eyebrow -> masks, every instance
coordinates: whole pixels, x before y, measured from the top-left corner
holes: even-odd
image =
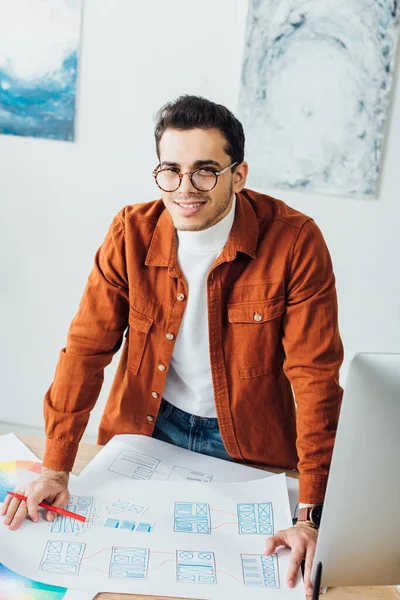
[[[198,160],[193,163],[192,166],[195,169],[200,167],[203,166],[210,165],[218,167],[216,168],[221,168],[221,164],[214,160],[210,159],[208,160]],[[180,168],[180,164],[176,162],[164,161],[163,160],[160,164],[161,167],[165,166],[166,167],[176,167]]]

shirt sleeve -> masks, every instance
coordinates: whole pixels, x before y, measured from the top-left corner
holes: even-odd
[[[129,303],[125,258],[124,229],[121,213],[119,213],[111,225],[102,245],[96,254],[93,268],[91,272],[77,313],[71,324],[68,334],[66,347],[61,350],[53,382],[45,395],[44,408],[46,447],[43,466],[56,470],[71,471],[74,463],[79,443],[87,424],[90,413],[96,402],[102,386],[104,375],[104,369],[121,346],[124,332],[128,325]]]
[[[294,246],[287,287],[287,308],[283,320],[284,371],[292,386],[297,406],[297,449],[299,457],[299,502],[315,504],[323,501],[326,487],[343,391],[339,384],[339,370],[343,360],[343,348],[338,327],[338,311],[335,281],[330,255],[321,232],[314,222],[310,219],[302,226]]]

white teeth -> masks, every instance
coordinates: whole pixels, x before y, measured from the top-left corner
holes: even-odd
[[[202,203],[199,203],[195,204],[180,204],[178,205],[184,208],[193,208],[198,207],[202,205]]]

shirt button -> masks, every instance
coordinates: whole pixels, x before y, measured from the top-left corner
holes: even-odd
[[[174,339],[174,335],[172,333],[168,333],[167,332],[166,337],[168,340],[172,340]]]
[[[166,369],[165,365],[161,364],[158,365],[158,370],[163,371],[167,370]]]
[[[157,392],[153,391],[151,395],[153,395],[151,396],[156,399],[160,396],[159,395]]]
[[[154,417],[150,415],[149,415],[146,417],[148,422],[152,422],[154,421]]]
[[[185,298],[184,294],[180,293],[176,295],[176,297],[178,301],[183,301]]]
[[[258,313],[255,313],[253,318],[254,318],[255,321],[260,322],[262,319],[262,315]]]

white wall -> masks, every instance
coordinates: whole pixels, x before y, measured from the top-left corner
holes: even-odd
[[[115,213],[124,205],[159,197],[150,173],[156,164],[153,136],[153,116],[162,103],[184,93],[201,94],[236,110],[239,87],[247,5],[244,0],[203,0],[201,6],[181,0],[137,2],[130,0],[85,0],[76,144],[0,136],[0,420],[9,424],[8,428],[18,432],[21,424],[42,428],[42,398],[52,379],[59,351],[64,346],[68,326],[76,311],[94,256]],[[315,218],[325,235],[334,261],[339,294],[341,331],[347,352],[376,351],[400,352],[400,283],[396,237],[400,216],[399,181],[400,95],[396,93],[387,141],[380,197],[376,202],[264,189]],[[94,435],[116,365],[108,368],[104,387],[87,429],[87,434]]]

